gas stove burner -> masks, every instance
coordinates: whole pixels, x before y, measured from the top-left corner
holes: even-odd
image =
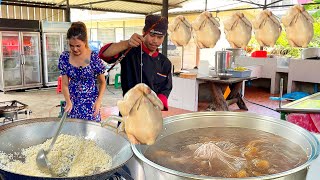
[[[13,122],[14,120],[18,120],[18,114],[24,114],[28,116],[28,118],[31,112],[32,111],[25,109],[29,106],[25,104],[16,100],[12,100],[14,101],[10,101],[0,102],[0,118],[3,118],[3,124],[5,124],[7,122]]]
[[[13,122],[14,120],[14,118],[10,116],[11,117],[4,117],[3,122],[4,125],[6,122],[11,122],[9,121]],[[1,117],[1,116],[0,115],[0,117]]]
[[[0,102],[0,113],[4,113],[9,112],[18,111],[24,109],[28,107],[29,106],[23,103],[15,100],[12,101],[10,101]]]
[[[122,177],[117,175],[114,175],[112,176],[107,180],[126,180]]]
[[[116,173],[115,173],[107,180],[134,180],[131,176],[131,175],[130,171],[127,166],[122,166],[124,167],[119,168]]]

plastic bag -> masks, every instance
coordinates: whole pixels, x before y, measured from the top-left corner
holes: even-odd
[[[202,144],[196,149],[194,153],[195,157],[204,160],[209,161],[209,166],[211,166],[210,161],[217,159],[224,163],[231,169],[236,172],[240,170],[244,167],[246,160],[247,159],[228,154],[228,150],[232,149],[235,145],[231,143],[225,142],[214,142],[210,141]]]
[[[303,98],[307,96],[309,96],[309,94],[305,92],[293,92],[291,93],[285,94],[284,93],[283,98],[293,99],[297,100]]]
[[[310,114],[302,114],[296,113],[292,113],[287,116],[287,121],[295,124],[311,132],[319,132],[310,116]]]

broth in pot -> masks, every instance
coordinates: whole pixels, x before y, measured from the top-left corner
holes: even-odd
[[[306,162],[308,158],[307,155],[300,146],[280,136],[258,130],[244,128],[230,127],[211,127],[207,128],[192,129],[173,134],[161,139],[147,149],[145,153],[145,157],[157,164],[178,171],[191,174],[218,177],[234,178],[263,176],[283,172],[299,166]]]

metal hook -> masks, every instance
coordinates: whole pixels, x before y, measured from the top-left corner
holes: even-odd
[[[205,0],[205,11],[207,11],[207,0]]]
[[[216,16],[213,18],[217,19],[218,22],[220,22],[220,18],[218,16],[218,11],[216,11]]]

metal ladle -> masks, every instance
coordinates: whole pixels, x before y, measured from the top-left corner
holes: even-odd
[[[59,124],[59,126],[53,138],[48,150],[45,151],[42,147],[42,150],[41,148],[37,155],[36,160],[37,165],[41,171],[48,171],[52,174],[50,175],[55,175],[51,168],[51,164],[48,160],[47,155],[51,150],[57,139],[58,135],[59,135],[62,128],[62,126],[67,116],[67,112],[64,112]]]

